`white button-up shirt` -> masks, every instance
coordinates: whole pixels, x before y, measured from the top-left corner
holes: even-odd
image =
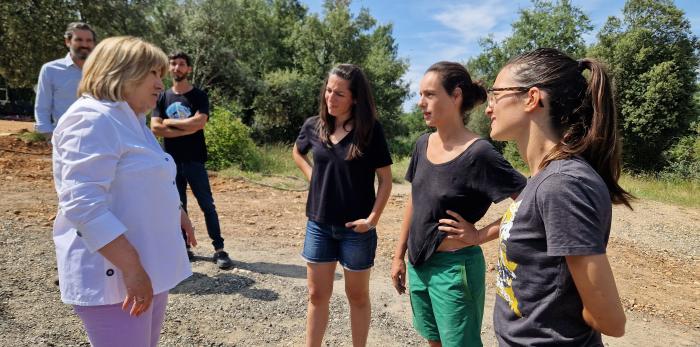
[[[62,301],[69,304],[86,306],[115,304],[123,301],[127,294],[121,271],[96,251],[123,234],[137,251],[142,265],[150,277],[155,295],[169,290],[192,274],[180,228],[180,202],[175,183],[176,168],[172,157],[163,151],[145,122],[145,116],[135,114],[126,102],[112,102],[84,96],[76,101],[60,119],[53,136],[53,170],[59,208],[53,231],[57,258],[60,288]]]

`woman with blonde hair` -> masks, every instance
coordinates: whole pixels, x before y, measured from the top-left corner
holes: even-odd
[[[167,56],[156,46],[134,37],[112,37],[101,42],[86,61],[78,92],[79,98],[59,120],[53,138],[53,168],[59,208],[53,231],[56,251],[62,301],[72,306],[83,322],[92,346],[157,346],[164,317],[168,291],[192,274],[181,234],[181,226],[188,234],[188,240],[196,244],[190,221],[182,209],[175,183],[175,168],[172,158],[162,150],[145,121],[145,114],[153,108],[163,88],[162,77],[168,65]]]

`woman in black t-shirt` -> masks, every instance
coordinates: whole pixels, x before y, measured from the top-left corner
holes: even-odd
[[[358,66],[342,63],[331,70],[321,91],[319,115],[308,119],[303,125],[293,150],[293,157],[296,164],[310,182],[306,213],[308,220],[302,256],[307,262],[307,282],[309,293],[306,333],[307,346],[320,346],[326,329],[336,266],[338,262],[344,267],[345,289],[349,302],[353,345],[360,346],[366,345],[371,315],[369,291],[370,270],[373,265],[377,243],[376,226],[391,193],[391,159],[382,127],[376,118],[376,111],[368,80]],[[375,197],[374,182],[375,174],[378,178],[378,187]],[[306,155],[310,150],[313,154],[313,166]]]
[[[468,72],[461,64],[450,62],[439,62],[430,67],[421,81],[419,105],[427,125],[436,128],[436,132],[422,135],[417,141],[406,176],[412,185],[392,266],[392,279],[399,294],[405,292],[405,279],[408,272],[414,326],[431,346],[478,346],[482,344],[480,336],[485,290],[485,261],[477,239],[464,239],[464,229],[482,218],[492,203],[517,195],[525,184],[525,180],[490,144],[465,127],[466,115],[473,107],[486,101],[487,93],[481,85],[472,81]],[[408,249],[410,264],[407,271],[404,256]]]

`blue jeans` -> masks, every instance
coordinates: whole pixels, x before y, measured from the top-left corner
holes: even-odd
[[[186,191],[188,183],[198,204],[204,215],[208,234],[215,249],[224,249],[224,240],[221,236],[220,225],[212,194],[206,169],[203,163],[195,162],[180,162],[176,163],[177,167],[176,183],[180,198],[183,207],[187,212],[187,198]],[[183,237],[186,237],[183,231]]]
[[[345,269],[352,271],[362,271],[371,268],[374,264],[375,255],[377,244],[377,235],[375,229],[364,233],[358,233],[349,228],[316,222],[308,220],[303,251],[301,255],[307,262],[314,263],[326,263],[338,261]]]

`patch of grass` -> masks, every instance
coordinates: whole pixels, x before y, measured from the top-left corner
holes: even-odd
[[[46,142],[48,141],[46,137],[40,133],[32,131],[23,131],[18,134],[17,135],[18,138],[27,144],[30,144],[38,142]]]
[[[661,179],[649,176],[636,176],[625,173],[622,176],[619,183],[625,189],[640,199],[647,199],[665,203],[669,203],[687,207],[700,208],[700,181],[696,180],[666,179]]]
[[[265,145],[257,149],[260,154],[258,161],[257,170],[242,170],[239,166],[234,166],[218,171],[223,177],[231,177],[242,178],[260,185],[286,190],[302,191],[308,189],[308,183],[301,172],[296,166],[291,155],[291,146],[283,144],[277,144],[273,145]]]
[[[404,178],[409,165],[411,157],[407,156],[402,158],[395,159],[391,169],[392,169],[392,182],[398,184],[406,182]]]
[[[303,179],[303,175],[294,162],[292,156],[292,145],[282,144],[275,144],[273,145],[265,145],[260,148],[263,155],[262,160],[262,173],[299,177]]]

